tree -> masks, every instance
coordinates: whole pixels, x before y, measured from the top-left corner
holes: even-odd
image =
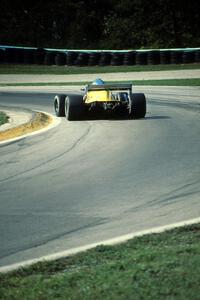
[[[2,44],[42,47],[86,49],[107,49],[109,48],[116,49],[184,47],[200,46],[200,36],[199,32],[200,24],[199,12],[200,6],[199,1],[191,0],[180,1],[162,0],[78,0],[58,0],[60,1],[49,0],[48,4],[43,1],[1,0],[0,5],[0,38]]]

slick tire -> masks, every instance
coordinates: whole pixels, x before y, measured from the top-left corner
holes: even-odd
[[[65,115],[65,103],[66,95],[56,95],[54,99],[54,108],[56,116],[60,117],[64,117]]]
[[[65,106],[65,113],[67,120],[72,121],[74,121],[83,120],[85,112],[85,109],[83,101],[83,96],[79,95],[71,95],[66,97]]]
[[[144,94],[142,93],[132,93],[130,97],[129,113],[129,117],[132,119],[137,119],[144,118],[146,114],[146,99]]]

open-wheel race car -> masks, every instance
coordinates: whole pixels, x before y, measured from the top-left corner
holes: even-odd
[[[146,113],[146,99],[144,93],[132,93],[132,84],[106,84],[100,79],[96,79],[95,81],[85,87],[83,95],[78,94],[60,95],[56,95],[54,99],[54,106],[55,112],[58,117],[62,117],[66,116],[69,121],[82,120],[86,118],[90,115],[95,115],[95,113],[100,113],[104,112],[122,116],[126,116],[130,118],[135,119],[144,118]]]

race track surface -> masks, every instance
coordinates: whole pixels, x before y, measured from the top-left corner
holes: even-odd
[[[200,213],[200,161],[199,157],[200,149],[200,105],[196,101],[200,94],[199,89],[187,88],[141,88],[148,95],[148,111],[145,120],[121,120],[111,119],[68,122],[64,117],[59,126],[44,133],[4,145],[0,145],[0,266],[38,257],[56,252],[157,226],[199,217]],[[25,92],[10,93],[2,92],[0,96],[0,104],[40,110],[53,113],[52,100],[54,95],[49,93]]]

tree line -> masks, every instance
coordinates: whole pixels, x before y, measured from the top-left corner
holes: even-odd
[[[193,0],[178,1],[164,0],[78,0],[39,1],[31,0],[27,1],[17,0],[1,0],[0,5],[0,43],[6,45],[76,49],[118,49],[163,48],[196,47],[200,46],[200,19],[199,17],[200,5],[199,1]]]

